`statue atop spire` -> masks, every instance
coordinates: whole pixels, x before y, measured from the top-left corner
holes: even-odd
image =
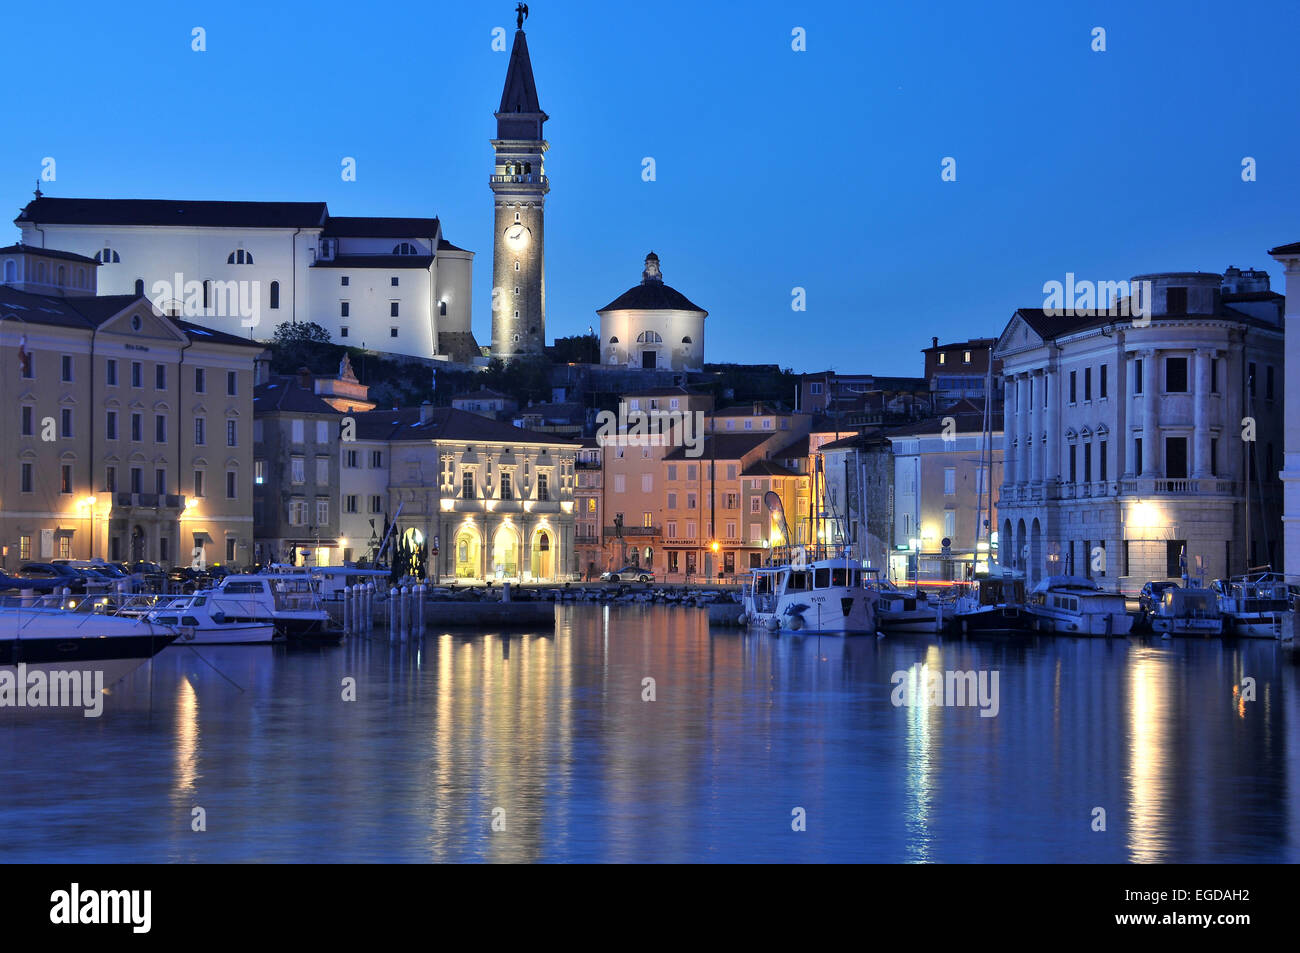
[[[529,14],[528,8],[527,4],[521,2],[516,6],[517,22],[517,29],[522,30],[523,24]]]

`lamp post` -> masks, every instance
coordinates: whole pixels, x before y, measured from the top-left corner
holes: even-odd
[[[95,550],[95,506],[97,501],[96,497],[92,495],[84,498],[79,504],[88,510],[89,530],[88,559],[93,559]]]

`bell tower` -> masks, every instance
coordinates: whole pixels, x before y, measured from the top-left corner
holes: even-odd
[[[495,167],[489,183],[494,196],[494,248],[492,311],[492,356],[507,359],[542,353],[546,342],[544,266],[544,201],[550,185],[544,172],[543,157],[549,146],[543,135],[543,123],[550,117],[540,108],[523,23],[527,16],[527,6],[521,3],[517,9],[517,25],[501,102],[496,114],[497,137],[490,141],[495,153]]]

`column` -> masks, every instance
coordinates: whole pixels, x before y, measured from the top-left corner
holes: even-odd
[[[1192,478],[1205,478],[1210,476],[1210,440],[1208,407],[1209,403],[1211,352],[1203,348],[1197,348],[1194,353],[1194,373],[1193,377],[1194,393],[1194,415],[1193,458],[1191,472]]]
[[[1018,450],[1015,445],[1018,437],[1016,392],[1015,377],[1009,375],[1004,380],[1003,394],[1004,398],[1003,439],[1004,454],[1002,483],[1006,486],[1014,486],[1016,482],[1015,462],[1018,458]]]
[[[1158,477],[1158,457],[1157,450],[1159,438],[1157,420],[1157,406],[1159,399],[1156,366],[1158,352],[1154,349],[1146,349],[1140,352],[1143,361],[1142,454],[1142,466],[1144,479],[1154,479]]]
[[[1020,485],[1026,484],[1030,479],[1030,428],[1030,415],[1028,415],[1027,395],[1030,384],[1025,373],[1015,375],[1015,482]]]
[[[1043,479],[1043,451],[1042,432],[1043,416],[1042,411],[1045,375],[1039,370],[1029,376],[1030,420],[1029,446],[1030,458],[1030,480],[1035,484],[1041,484]]]
[[[1049,483],[1058,483],[1060,476],[1059,418],[1059,371],[1050,365],[1044,370],[1045,404],[1044,414],[1045,420],[1046,440],[1043,479]]]

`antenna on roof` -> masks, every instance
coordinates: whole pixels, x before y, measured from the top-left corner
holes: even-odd
[[[40,189],[39,182],[39,177],[36,181],[36,187],[34,193],[35,198],[39,199],[43,197],[43,194]]]

